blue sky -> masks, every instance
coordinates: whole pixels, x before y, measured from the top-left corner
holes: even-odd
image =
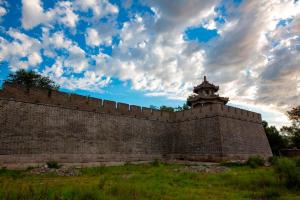
[[[280,1],[264,0],[260,1],[184,0],[173,1],[169,0],[152,1],[148,0],[78,0],[71,1],[30,0],[0,0],[0,85],[6,79],[8,74],[21,68],[36,71],[49,77],[60,84],[63,91],[145,106],[153,105],[157,106],[166,105],[175,107],[183,104],[195,85],[201,83],[203,75],[207,75],[210,81],[220,86],[220,95],[229,97],[231,105],[262,113],[264,119],[275,125],[279,126],[289,123],[284,112],[300,103],[300,53],[300,1]]]

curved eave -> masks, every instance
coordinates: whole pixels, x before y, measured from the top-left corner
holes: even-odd
[[[190,97],[187,99],[187,103],[190,107],[193,103],[199,102],[204,103],[208,102],[206,103],[212,103],[217,102],[215,103],[219,102],[225,104],[229,101],[229,98],[225,97],[205,97],[195,96],[194,97]]]
[[[203,90],[207,89],[211,89],[215,92],[217,92],[219,90],[219,86],[212,86],[214,85],[208,86],[209,85],[203,86],[199,85],[199,86],[194,87],[193,92],[195,93],[199,93],[197,92]]]

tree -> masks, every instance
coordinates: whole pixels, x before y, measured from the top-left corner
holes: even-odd
[[[262,122],[262,123],[267,137],[273,154],[275,155],[279,155],[280,153],[280,149],[282,149],[287,148],[288,144],[288,141],[286,137],[280,134],[280,133],[276,128],[275,126],[268,126],[268,123],[265,121]]]
[[[150,105],[151,110],[152,109],[156,109],[164,111],[173,112],[181,111],[190,109],[190,107],[185,103],[184,102],[183,106],[179,106],[175,108],[173,107],[163,105],[159,107],[152,105]]]
[[[300,149],[300,125],[299,121],[298,123],[293,121],[291,126],[283,126],[281,129],[281,131],[287,135],[290,139],[291,143],[290,147],[292,148],[296,148]]]
[[[152,105],[149,106],[151,107],[149,108],[158,110],[160,109],[156,106]]]
[[[290,126],[283,126],[281,129],[282,132],[289,136],[291,143],[291,147],[300,149],[300,106],[296,106],[298,107],[293,108],[289,111],[287,111],[287,114],[289,118],[292,122],[292,125]]]
[[[294,121],[299,123],[300,121],[300,106],[293,108],[289,111],[287,111],[288,116],[290,120]]]
[[[173,112],[176,110],[172,107],[164,106],[164,105],[160,107],[160,110],[163,111]]]
[[[58,85],[48,77],[43,76],[33,71],[25,71],[24,68],[13,73],[10,73],[8,79],[6,82],[14,84],[22,85],[28,89],[32,87],[37,87],[46,89],[51,90],[57,90],[59,89],[59,85]]]
[[[175,111],[179,111],[188,110],[189,108],[189,107],[185,102],[182,107],[180,106],[179,105],[176,109],[175,107]]]

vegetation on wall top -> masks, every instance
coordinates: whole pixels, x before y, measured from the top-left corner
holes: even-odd
[[[27,71],[23,69],[21,69],[17,71],[9,74],[8,80],[7,80],[4,82],[21,85],[27,88],[28,89],[33,87],[37,87],[46,89],[51,90],[57,90],[59,89],[59,85],[57,84],[48,77],[44,76],[41,75],[34,71]]]

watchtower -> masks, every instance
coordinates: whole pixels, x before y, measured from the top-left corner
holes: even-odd
[[[188,105],[193,108],[200,106],[203,106],[213,104],[221,104],[225,105],[229,100],[229,98],[225,97],[220,97],[217,93],[219,89],[219,86],[215,86],[215,85],[207,81],[206,76],[204,76],[204,78],[203,82],[195,87],[194,86],[193,92],[196,93],[188,97],[187,102]]]

